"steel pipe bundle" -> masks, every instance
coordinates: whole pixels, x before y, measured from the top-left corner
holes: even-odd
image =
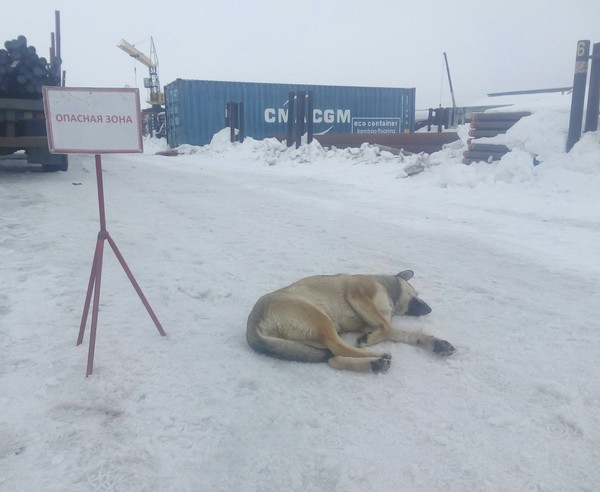
[[[15,98],[38,99],[42,97],[41,87],[45,85],[53,86],[60,85],[61,78],[60,69],[60,59],[56,58],[50,63],[45,58],[38,55],[35,47],[28,45],[26,37],[22,35],[12,40],[7,40],[4,44],[4,49],[0,49],[0,98]]]
[[[478,142],[478,138],[493,137],[504,133],[522,118],[531,114],[528,112],[511,112],[501,113],[497,113],[473,113],[471,121],[469,135],[471,137],[468,142],[468,150],[463,153],[463,164],[469,164],[479,161],[485,161],[490,162],[500,160],[504,154],[508,153],[510,149],[504,145],[491,144]]]

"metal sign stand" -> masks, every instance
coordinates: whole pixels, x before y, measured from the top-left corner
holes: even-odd
[[[49,151],[53,154],[95,154],[95,160],[100,224],[77,342],[77,346],[83,342],[91,300],[93,295],[93,304],[86,377],[92,375],[93,367],[100,297],[103,257],[105,241],[109,244],[157,328],[162,337],[166,334],[118,248],[106,228],[105,208],[101,153],[143,153],[143,145],[141,127],[141,113],[138,89],[122,88],[58,87],[46,86],[42,88]]]
[[[91,300],[93,292],[93,304],[86,377],[92,374],[95,348],[96,334],[99,307],[104,244],[105,239],[109,244],[153,321],[161,336],[166,336],[166,334],[128,266],[125,261],[116,244],[107,231],[106,224],[102,173],[101,156],[96,153],[95,158],[100,222],[100,226],[91,271],[80,328],[76,345],[82,344]]]

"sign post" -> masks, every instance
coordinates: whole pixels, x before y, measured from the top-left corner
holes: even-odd
[[[140,287],[107,229],[105,211],[101,153],[139,153],[143,151],[141,131],[141,121],[138,89],[84,88],[43,87],[43,92],[49,148],[51,153],[95,154],[95,158],[100,224],[77,342],[79,346],[83,341],[91,300],[93,294],[93,303],[86,376],[92,375],[94,356],[101,284],[104,245],[107,241],[125,272],[162,337],[166,334]]]
[[[577,44],[576,60],[574,76],[569,127],[566,145],[566,150],[568,153],[579,140],[581,136],[586,85],[587,81],[588,65],[590,42],[589,40],[580,40]]]

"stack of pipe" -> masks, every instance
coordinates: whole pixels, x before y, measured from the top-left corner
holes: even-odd
[[[45,58],[38,55],[35,47],[27,44],[26,36],[20,35],[15,39],[4,42],[4,49],[0,49],[0,98],[13,98],[40,99],[42,95],[41,87],[45,85],[54,86],[60,85],[61,80],[60,67],[60,59],[56,58],[50,63]]]
[[[490,138],[504,133],[522,118],[531,114],[528,112],[492,112],[488,113],[474,113],[471,120],[468,144],[468,150],[463,153],[463,163],[470,164],[474,162],[483,161],[490,162],[500,160],[504,154],[508,153],[510,150],[507,146],[485,142],[481,142],[481,138]]]

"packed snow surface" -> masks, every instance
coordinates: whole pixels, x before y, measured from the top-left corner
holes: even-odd
[[[178,156],[155,155],[166,147],[163,141],[147,140],[144,154],[102,156],[108,229],[168,334],[161,337],[109,246],[105,245],[94,373],[85,378],[90,320],[83,345],[75,347],[99,225],[94,156],[72,156],[68,173],[42,173],[8,162],[0,166],[0,489],[8,491],[450,491],[597,490],[600,476],[600,133],[587,133],[568,155],[564,151],[568,112],[542,108],[521,121],[502,138],[513,150],[498,163],[461,164],[465,144],[461,140],[432,155],[395,156],[371,146],[350,150],[323,149],[314,143],[290,150],[273,140],[229,144],[221,133],[206,147],[180,147]],[[341,273],[395,273],[406,268],[417,272],[411,282],[434,311],[424,318],[396,318],[393,323],[449,340],[458,350],[446,359],[410,346],[386,342],[381,346],[393,356],[390,372],[380,376],[334,370],[325,365],[279,361],[253,352],[245,341],[246,318],[258,297],[308,275]]]

